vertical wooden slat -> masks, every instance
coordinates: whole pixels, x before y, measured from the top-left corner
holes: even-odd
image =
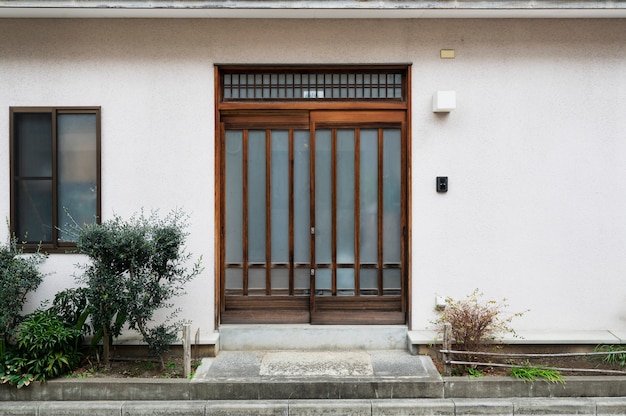
[[[243,130],[243,139],[242,148],[243,152],[242,156],[243,160],[242,164],[243,174],[242,172],[243,190],[243,221],[242,228],[243,250],[243,295],[248,296],[248,130]]]
[[[265,181],[266,189],[265,203],[266,207],[265,214],[266,212],[265,225],[266,231],[265,235],[266,239],[265,243],[266,253],[266,262],[265,266],[266,278],[266,295],[271,295],[271,217],[271,203],[272,199],[271,174],[272,164],[271,141],[271,130],[267,128],[266,133],[265,147],[266,157]]]
[[[360,218],[361,220],[360,211],[360,147],[361,143],[360,138],[360,129],[356,128],[355,131],[354,138],[355,142],[354,151],[354,275],[355,295],[360,296]]]
[[[221,176],[226,174],[225,154],[223,152],[225,145],[225,128],[223,123],[219,123],[219,140],[216,140],[215,147],[215,153],[219,158],[216,164],[216,181],[215,185],[216,203],[216,208],[219,208],[218,215],[219,220],[216,225],[219,227],[216,240],[218,243],[216,249],[216,255],[219,254],[220,263],[218,266],[218,275],[215,280],[217,284],[215,289],[216,293],[216,309],[220,311],[224,311],[225,299],[225,248],[226,214],[225,205],[226,179]],[[218,315],[216,317],[216,328],[219,323]]]
[[[384,131],[381,127],[378,130],[378,165],[377,202],[378,206],[377,217],[377,221],[378,231],[377,235],[378,239],[377,244],[377,255],[378,291],[378,296],[383,296],[383,235],[384,231],[383,216],[384,203],[383,194],[383,163],[384,159],[383,155]]]

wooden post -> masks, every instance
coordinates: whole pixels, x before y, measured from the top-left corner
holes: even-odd
[[[182,339],[183,349],[184,373],[185,379],[191,375],[191,326],[188,324],[184,324],[183,327],[183,341]]]
[[[446,352],[443,352],[443,368],[444,376],[450,376],[451,372],[451,366],[449,363],[450,355],[447,351],[451,350],[452,342],[452,328],[450,323],[444,323],[443,340],[443,350]]]

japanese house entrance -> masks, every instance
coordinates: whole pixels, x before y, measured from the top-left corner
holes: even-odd
[[[222,99],[219,103],[219,141],[217,145],[219,189],[219,314],[221,323],[400,324],[405,323],[407,312],[407,228],[408,150],[406,100],[390,97],[373,105],[371,100],[320,101],[325,86],[316,86],[305,93],[309,97],[315,90],[316,100],[277,100],[280,104],[247,100],[228,100],[233,94],[233,73],[220,72]],[[353,87],[356,95],[358,69],[345,74],[335,69],[326,71],[340,79],[354,79]],[[405,90],[406,66],[403,71],[395,70],[390,74],[398,79],[397,88],[401,96]],[[367,75],[384,77],[385,93],[389,95],[387,75],[372,71]],[[244,88],[237,81],[239,97]],[[384,87],[377,81],[378,94]]]

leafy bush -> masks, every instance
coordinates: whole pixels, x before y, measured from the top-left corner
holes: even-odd
[[[15,348],[6,352],[0,366],[0,381],[21,387],[28,384],[33,380],[42,381],[59,376],[73,370],[78,366],[81,356],[78,350],[78,341],[82,334],[81,330],[67,325],[58,315],[49,311],[38,310],[30,315],[19,325],[16,338],[17,342]]]
[[[39,271],[39,265],[44,262],[47,256],[39,252],[24,255],[15,238],[10,238],[8,244],[0,245],[0,306],[0,345],[0,354],[7,345],[22,317],[21,313],[28,294],[40,285],[45,275]]]
[[[156,310],[171,307],[170,299],[184,293],[183,286],[201,271],[199,263],[195,263],[189,272],[186,267],[191,255],[184,252],[183,245],[187,235],[184,231],[186,217],[178,210],[161,219],[154,213],[148,218],[142,213],[134,216],[127,221],[117,216],[104,223],[87,225],[79,231],[77,246],[80,252],[89,256],[91,263],[85,266],[80,282],[86,284],[85,293],[91,309],[91,318],[96,332],[96,338],[103,338],[103,359],[106,366],[109,362],[109,346],[113,337],[119,336],[124,325],[139,332],[153,353],[160,356],[176,338],[180,324],[163,324],[153,328],[149,326]],[[170,317],[175,317],[177,310]]]
[[[504,311],[508,306],[505,299],[500,302],[494,300],[482,301],[483,294],[476,289],[463,300],[457,300],[450,298],[445,299],[445,306],[440,317],[434,322],[441,332],[445,323],[450,323],[452,328],[452,335],[457,349],[464,351],[477,351],[484,342],[493,342],[500,335],[504,333],[515,333],[510,324],[514,318],[522,316],[525,312],[516,313],[506,316]]]
[[[600,358],[603,362],[607,363],[613,366],[622,367],[626,367],[626,346],[620,345],[621,346],[607,345],[598,345],[594,350],[594,352],[600,352],[611,353],[606,355],[605,355]]]

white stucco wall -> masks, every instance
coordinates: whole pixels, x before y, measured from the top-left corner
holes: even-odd
[[[626,294],[622,282],[626,274],[626,54],[626,20],[104,20],[80,20],[0,20],[0,219],[9,217],[8,106],[102,106],[102,211],[104,220],[116,213],[126,217],[141,208],[158,208],[163,214],[178,206],[190,214],[189,252],[203,257],[204,273],[189,285],[180,313],[205,335],[214,330],[214,232],[214,108],[213,63],[412,63],[412,328],[429,328],[436,294],[461,298],[477,287],[489,298],[508,298],[512,311],[531,310],[513,325],[519,330],[626,329]],[[47,262],[45,270],[54,270],[30,302],[31,307],[73,282],[74,265],[80,256],[53,255]],[[447,116],[431,112],[431,96],[436,90],[457,90],[457,109]],[[449,193],[435,193],[435,176],[449,176]],[[456,60],[440,60],[439,50],[456,49]],[[6,226],[0,235],[6,241]]]

